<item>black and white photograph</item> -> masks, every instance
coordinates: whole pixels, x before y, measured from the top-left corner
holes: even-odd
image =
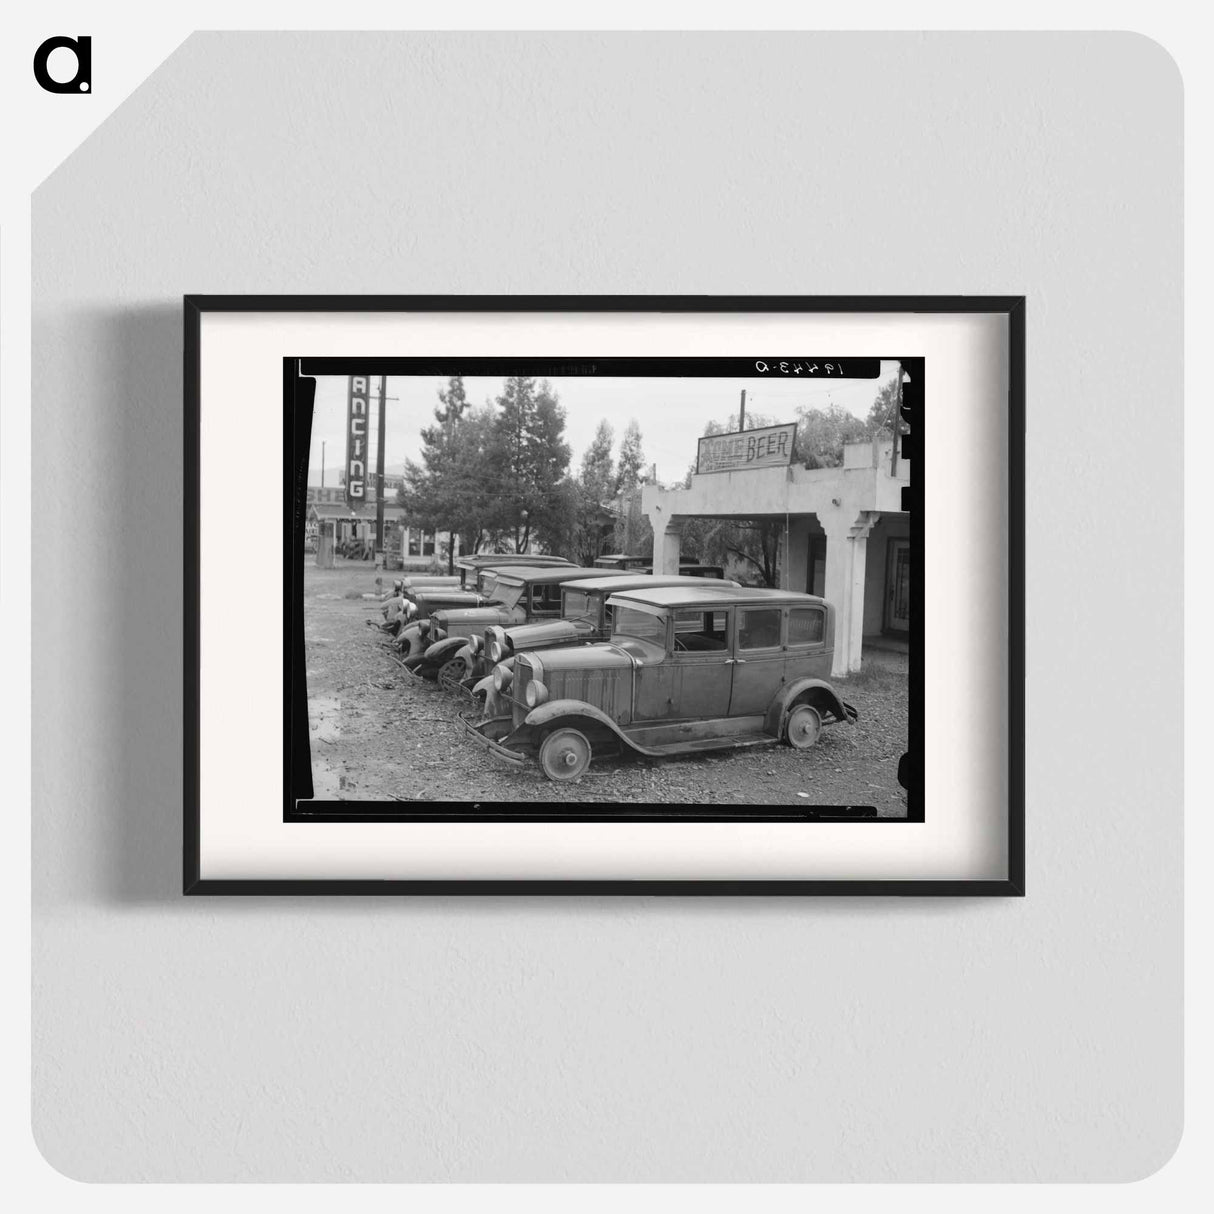
[[[198,419],[198,448],[187,451],[188,492],[200,509],[185,527],[191,722],[184,861],[190,891],[473,892],[1020,893],[1019,606],[1023,302],[1013,297],[232,297],[187,298],[187,412]],[[273,583],[279,610],[252,623],[231,589]],[[274,475],[241,479],[252,452],[277,453]]]
[[[916,574],[914,488],[920,454],[912,432],[913,402],[922,391],[923,359],[830,357],[826,356],[685,359],[303,360],[284,384],[294,475],[285,539],[294,568],[286,614],[296,622],[286,736],[294,778],[285,811],[287,821],[408,819],[417,815],[603,816],[922,821],[923,803],[914,788]]]

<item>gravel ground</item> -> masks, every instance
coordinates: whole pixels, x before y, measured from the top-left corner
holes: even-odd
[[[356,596],[375,591],[374,574],[366,563],[339,564],[333,571],[308,566],[305,575],[305,624],[312,761],[316,796],[323,799],[587,803],[606,802],[777,805],[872,805],[880,816],[905,817],[906,801],[895,774],[908,737],[907,657],[899,653],[866,654],[864,672],[836,683],[841,696],[860,710],[856,727],[830,726],[814,749],[802,753],[784,745],[663,759],[630,756],[597,758],[580,780],[558,784],[547,781],[536,764],[513,768],[465,737],[457,714],[471,702],[413,678],[394,662],[387,636],[364,622],[381,620],[379,604]]]

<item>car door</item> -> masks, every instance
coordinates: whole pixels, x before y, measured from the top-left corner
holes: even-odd
[[[729,716],[734,717],[764,714],[784,681],[786,655],[783,644],[783,607],[775,605],[737,607],[732,657],[734,661]]]
[[[663,660],[643,663],[636,668],[635,718],[636,723],[672,720],[725,718],[728,712],[733,666],[729,650],[731,615],[728,610],[715,610],[699,607],[672,612],[673,628],[667,639],[667,650]]]

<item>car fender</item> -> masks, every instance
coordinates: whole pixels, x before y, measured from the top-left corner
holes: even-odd
[[[425,640],[416,624],[405,628],[398,634],[394,643],[407,659],[417,659],[421,657],[425,648]]]
[[[838,721],[854,724],[858,714],[856,710],[843,702],[829,682],[816,678],[802,678],[794,682],[777,694],[767,712],[766,731],[780,738],[793,703],[807,692],[813,692],[810,701],[830,712]]]
[[[448,660],[456,656],[458,652],[466,646],[466,637],[448,637],[434,643],[425,650],[424,657],[424,662],[426,666],[440,667]]]
[[[601,710],[580,700],[562,699],[547,702],[528,713],[523,723],[535,730],[555,720],[578,718],[595,722],[609,729],[622,742],[635,752],[659,757],[663,752],[642,746],[630,739],[613,719]]]

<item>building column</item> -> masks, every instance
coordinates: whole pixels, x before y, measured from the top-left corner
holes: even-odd
[[[856,516],[822,520],[827,537],[824,597],[835,608],[835,631],[832,676],[840,677],[861,669],[867,537],[880,515],[875,511],[860,511]]]
[[[665,517],[660,509],[649,515],[654,535],[653,558],[653,574],[658,575],[677,575],[679,571],[679,563],[681,551],[681,537],[684,520],[682,516]]]
[[[809,540],[813,519],[806,516],[790,517],[781,563],[781,578],[782,588],[799,593],[806,592],[808,582]]]

